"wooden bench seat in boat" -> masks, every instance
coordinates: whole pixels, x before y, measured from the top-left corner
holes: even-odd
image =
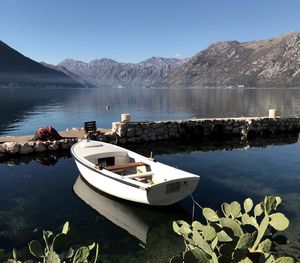
[[[118,172],[131,168],[143,166],[149,166],[149,165],[143,162],[132,162],[130,163],[114,165],[103,167],[99,167],[99,165],[96,165],[96,168],[99,169],[105,169],[109,171],[116,172]],[[122,178],[127,178],[134,179],[141,182],[145,182],[151,185],[153,185],[154,184],[152,180],[152,178],[153,172],[149,171],[150,172],[145,172],[134,174],[122,175]]]
[[[115,165],[103,167],[103,168],[107,170],[112,171],[122,170],[135,167],[143,166],[148,165],[143,162],[131,162],[133,163],[121,164]]]

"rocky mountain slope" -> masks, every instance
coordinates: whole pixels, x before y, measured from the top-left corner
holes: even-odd
[[[151,85],[154,83],[159,81],[168,74],[186,62],[186,60],[171,58],[152,57],[137,64],[129,63],[122,63],[106,58],[96,60],[86,63],[80,61],[76,61],[72,59],[66,59],[57,65],[63,67],[91,83],[97,86],[114,86],[137,87],[142,87]]]
[[[0,84],[39,84],[62,85],[70,85],[79,86],[80,84],[75,81],[62,72],[46,67],[35,61],[34,61],[18,52],[7,45],[4,42],[0,41]]]
[[[168,75],[164,80],[155,85],[173,87],[227,87],[234,86],[257,87],[288,87],[286,86],[300,87],[300,33],[291,33],[276,38],[258,41],[254,41],[241,43],[237,41],[228,41],[218,42],[211,45],[206,49],[197,54],[186,63],[176,70]]]
[[[96,87],[94,85],[75,74],[64,67],[62,66],[57,66],[50,64],[48,64],[44,62],[39,62],[44,66],[53,69],[57,71],[59,71],[63,73],[84,87],[88,88],[92,87]]]

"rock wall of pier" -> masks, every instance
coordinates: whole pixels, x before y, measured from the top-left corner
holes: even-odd
[[[272,135],[278,135],[286,133],[299,133],[300,129],[300,119],[293,117],[287,117],[285,118],[245,118],[223,119],[197,119],[193,120],[171,121],[143,122],[114,122],[112,125],[112,129],[110,136],[115,133],[119,144],[120,144],[155,141],[162,140],[185,138],[192,138],[211,137],[215,138],[228,137],[241,137],[242,139],[258,137],[268,137]]]
[[[11,142],[5,142],[0,144],[0,159],[6,157],[6,155],[14,155],[21,154],[23,155],[37,153],[49,152],[60,151],[69,150],[70,148],[78,139],[74,138],[70,139],[65,139],[53,141],[31,141],[23,143]]]

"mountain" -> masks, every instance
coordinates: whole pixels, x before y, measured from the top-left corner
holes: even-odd
[[[186,62],[187,61],[175,58],[170,58],[152,57],[139,63],[120,63],[111,59],[106,58],[94,60],[88,63],[83,62],[70,59],[66,59],[57,65],[63,67],[84,79],[85,80],[97,86],[112,86],[139,87],[148,86],[163,79],[168,74]]]
[[[234,86],[257,87],[293,87],[300,86],[300,33],[289,33],[289,34],[270,39],[258,41],[253,41],[241,43],[237,41],[224,41],[213,44],[193,57],[186,63],[164,78],[164,80],[156,84],[160,86],[177,87],[223,87]]]
[[[0,41],[0,84],[16,84],[20,85],[29,84],[69,85],[76,86],[82,86],[65,74],[57,70],[46,67],[35,61],[34,61],[8,46],[4,42]]]
[[[57,66],[50,64],[48,64],[44,62],[41,62],[39,63],[48,68],[55,69],[53,70],[59,71],[63,73],[72,79],[77,83],[78,83],[84,87],[88,88],[92,87],[96,87],[94,85],[75,74],[64,67],[62,66]]]

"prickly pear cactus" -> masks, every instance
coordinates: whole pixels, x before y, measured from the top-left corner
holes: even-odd
[[[45,245],[44,248],[39,241],[35,240],[31,241],[28,245],[29,252],[34,259],[24,259],[24,256],[20,255],[21,260],[17,259],[17,251],[14,249],[12,252],[12,257],[5,255],[4,249],[0,249],[0,262],[15,263],[30,263],[40,262],[47,263],[62,263],[60,262],[69,263],[74,263],[93,262],[95,263],[99,261],[99,245],[95,243],[87,246],[83,246],[75,250],[72,247],[68,249],[65,248],[66,242],[66,238],[70,228],[69,226],[69,222],[66,222],[63,227],[61,232],[55,235],[50,231],[43,231],[43,237]]]
[[[292,257],[284,257],[276,258],[273,254],[276,244],[276,238],[278,239],[277,231],[284,231],[289,225],[289,221],[282,213],[276,212],[277,208],[281,203],[281,197],[266,196],[262,203],[254,205],[252,200],[248,198],[244,201],[242,206],[238,202],[224,203],[221,206],[222,213],[219,214],[210,208],[203,208],[202,213],[206,221],[206,225],[195,220],[191,225],[184,221],[180,220],[173,223],[173,228],[175,232],[183,237],[186,245],[186,250],[182,255],[173,257],[169,262],[210,262],[215,263],[222,262],[242,262],[246,263],[257,262],[265,262],[269,263],[276,262],[296,262]]]

